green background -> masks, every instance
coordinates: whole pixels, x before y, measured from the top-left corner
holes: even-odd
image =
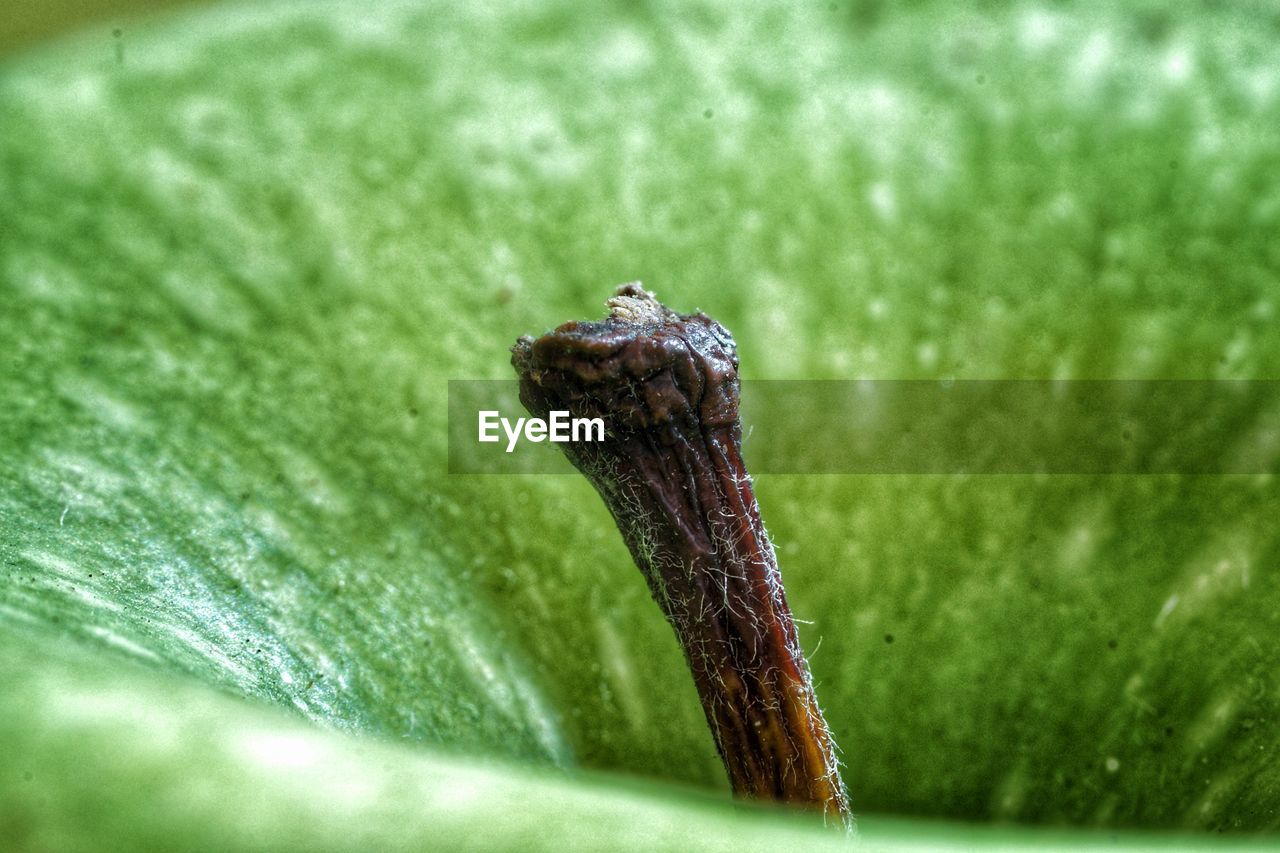
[[[0,745],[0,833],[22,847],[609,846],[793,847],[839,842],[793,819],[734,809],[681,656],[598,498],[577,478],[447,476],[444,410],[447,378],[509,378],[507,348],[517,335],[599,313],[614,284],[640,278],[677,310],[705,309],[735,333],[746,378],[1277,378],[1280,19],[1266,4],[808,4],[797,6],[546,2],[497,7],[383,2],[220,6],[118,28],[109,20],[60,43],[11,55],[0,68]],[[1145,843],[1115,830],[1257,832],[1277,826],[1277,629],[1280,490],[1272,477],[768,477],[756,485],[855,804],[869,846]],[[1254,421],[1221,423],[1222,454],[1256,437]],[[1005,832],[933,826],[935,819],[1019,826]]]

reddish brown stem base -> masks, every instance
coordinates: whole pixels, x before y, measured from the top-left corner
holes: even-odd
[[[692,672],[707,719],[736,795],[816,808],[845,827],[851,818],[833,743],[816,699],[778,568],[740,452],[737,357],[730,333],[705,315],[677,315],[637,285],[625,285],[610,302],[611,316],[599,323],[569,323],[536,340],[522,337],[513,349],[513,362],[521,378],[521,399],[532,414],[546,418],[551,410],[568,410],[573,417],[602,417],[606,425],[605,441],[564,443],[565,453],[600,492],[659,605],[676,632]]]

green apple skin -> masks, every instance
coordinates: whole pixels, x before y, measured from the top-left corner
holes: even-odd
[[[706,309],[735,333],[746,378],[1274,378],[1280,360],[1275,126],[1280,126],[1274,18],[1228,8],[926,4],[893,13],[873,3],[739,9],[716,3],[581,8],[563,1],[496,9],[384,2],[218,7],[131,26],[123,52],[104,29],[7,61],[0,74],[0,592],[5,711],[0,826],[37,849],[87,847],[94,837],[163,848],[190,827],[193,846],[287,846],[306,818],[337,848],[367,841],[380,807],[316,783],[227,747],[241,727],[268,726],[313,745],[379,791],[418,773],[499,789],[485,821],[429,785],[401,841],[429,840],[434,817],[493,847],[533,843],[494,827],[504,819],[584,845],[614,835],[654,846],[693,832],[705,845],[807,832],[790,821],[686,804],[692,788],[723,798],[723,775],[679,652],[596,495],[574,477],[448,476],[444,435],[447,378],[509,378],[506,347],[519,335],[598,313],[615,283],[640,279],[678,310]],[[1110,829],[1261,831],[1275,829],[1278,587],[1280,491],[1271,475],[1223,477],[762,476],[756,484],[857,812]],[[1206,424],[1226,452],[1254,434],[1256,421]],[[78,762],[113,810],[87,809]],[[914,824],[887,822],[884,843],[911,843]],[[233,823],[252,804],[262,835],[236,834]],[[643,791],[581,771],[666,782]],[[148,813],[161,779],[187,785]],[[1036,844],[1032,831],[972,843]],[[156,733],[136,767],[120,756]],[[583,809],[581,835],[564,816]]]

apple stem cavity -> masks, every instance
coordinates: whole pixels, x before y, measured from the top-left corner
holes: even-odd
[[[560,445],[572,463],[590,480],[609,508],[654,597],[679,639],[735,795],[745,798],[777,801],[820,810],[829,822],[850,829],[852,820],[833,742],[816,698],[778,567],[741,454],[738,359],[732,335],[706,314],[679,315],[635,283],[619,287],[602,322],[570,322],[539,338],[521,337],[512,349],[523,404],[536,418],[566,408],[574,417],[603,418],[606,427],[603,441],[572,441]]]

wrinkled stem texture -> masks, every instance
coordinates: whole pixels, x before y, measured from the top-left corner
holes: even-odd
[[[784,591],[775,553],[764,529],[750,479],[740,455],[738,358],[731,334],[704,314],[678,315],[634,283],[623,286],[609,303],[611,315],[601,322],[568,323],[536,340],[523,336],[513,349],[513,362],[521,379],[521,401],[536,417],[567,409],[573,417],[603,417],[606,427],[605,441],[561,444],[571,461],[593,483],[612,513],[635,560],[684,649],[709,724],[736,795],[819,808],[831,820],[847,826],[850,813],[832,741],[818,705]]]

